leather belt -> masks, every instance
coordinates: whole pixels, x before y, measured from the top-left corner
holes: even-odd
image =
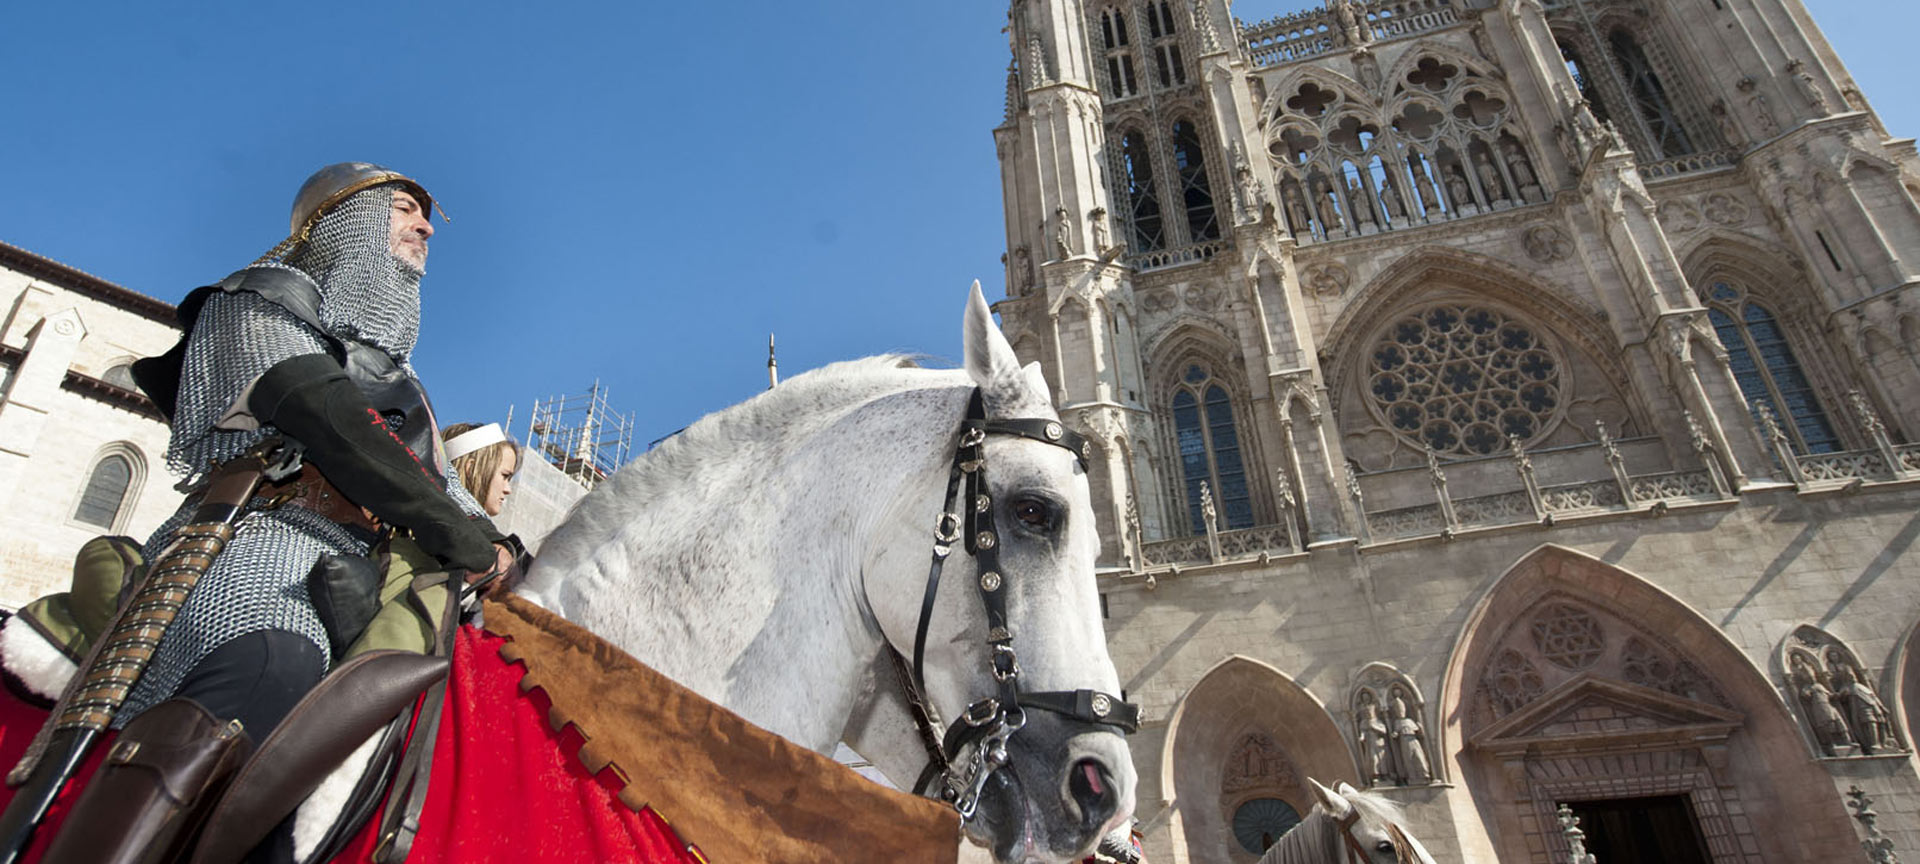
[[[377,533],[381,526],[380,521],[363,508],[352,502],[342,493],[311,463],[304,463],[298,472],[281,481],[261,485],[259,494],[273,501],[273,506],[296,506],[310,511],[337,523]]]

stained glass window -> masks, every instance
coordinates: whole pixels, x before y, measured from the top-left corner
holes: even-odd
[[[133,466],[125,456],[114,454],[101,459],[95,466],[83,491],[73,516],[74,520],[107,529],[112,529],[124,502],[133,477]]]
[[[1756,426],[1760,426],[1758,402],[1767,402],[1781,421],[1794,451],[1802,453],[1822,453],[1840,450],[1840,442],[1776,319],[1764,306],[1747,298],[1739,287],[1720,281],[1709,288],[1709,319],[1725,349],[1735,378],[1753,414]]]
[[[1375,344],[1369,357],[1368,394],[1372,408],[1399,437],[1417,447],[1454,455],[1486,455],[1505,449],[1510,435],[1529,443],[1544,435],[1561,401],[1562,366],[1549,342],[1526,325],[1490,308],[1445,304],[1414,313],[1390,325]]]
[[[1190,529],[1194,534],[1205,533],[1202,486],[1205,482],[1214,502],[1218,527],[1224,529],[1252,527],[1253,519],[1250,491],[1231,400],[1225,387],[1216,381],[1206,367],[1192,363],[1182,375],[1183,386],[1174,396],[1172,408]]]
[[[1232,829],[1235,839],[1244,851],[1254,855],[1262,854],[1302,820],[1296,809],[1282,800],[1275,798],[1260,798],[1245,802],[1236,809],[1232,818]]]

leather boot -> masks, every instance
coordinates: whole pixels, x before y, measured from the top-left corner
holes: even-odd
[[[160,703],[131,721],[116,739],[101,769],[89,780],[43,859],[46,864],[161,864],[178,858],[188,847],[221,791],[254,748],[238,721],[221,722],[194,701],[182,698]]]

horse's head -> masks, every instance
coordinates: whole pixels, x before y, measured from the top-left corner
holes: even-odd
[[[923,687],[950,740],[959,743],[951,771],[939,781],[957,797],[968,835],[1004,862],[1077,860],[1132,813],[1135,775],[1121,727],[1132,724],[1134,708],[1121,702],[1118,678],[1106,649],[1093,570],[1099,544],[1078,437],[1062,428],[1037,365],[1022,370],[975,284],[966,314],[965,364],[985,417],[966,421],[943,519],[950,554],[938,562],[925,621],[909,623],[902,612],[922,609],[922,597],[892,607],[891,634],[921,632]],[[895,643],[909,658],[916,645]]]
[[[1342,835],[1341,844],[1346,849],[1342,859],[1350,864],[1435,864],[1430,855],[1413,836],[1401,827],[1405,817],[1397,805],[1380,797],[1361,792],[1342,781],[1334,790],[1308,778],[1318,802],[1317,806],[1331,818]]]

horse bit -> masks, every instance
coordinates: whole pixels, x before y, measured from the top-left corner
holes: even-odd
[[[940,779],[939,797],[956,807],[963,822],[971,819],[988,778],[1008,763],[1007,742],[1026,724],[1026,709],[1046,710],[1088,723],[1110,726],[1128,735],[1138,729],[1139,706],[1098,690],[1021,692],[1018,683],[1020,669],[1006,615],[1005,577],[999,564],[999,542],[988,492],[984,444],[988,435],[1013,435],[1068,449],[1085,470],[1089,446],[1086,440],[1057,421],[1041,419],[987,420],[980,389],[974,388],[955,453],[941,512],[936,521],[931,563],[918,622],[910,675],[897,651],[892,653],[930,761],[913,787],[916,793],[925,794],[931,781]],[[925,645],[944,563],[957,540],[979,563],[978,591],[985,608],[991,672],[998,686],[994,695],[971,703],[939,738],[940,716],[926,695],[923,670]],[[977,744],[964,764],[955,760],[969,743]],[[956,497],[964,483],[964,497]]]

